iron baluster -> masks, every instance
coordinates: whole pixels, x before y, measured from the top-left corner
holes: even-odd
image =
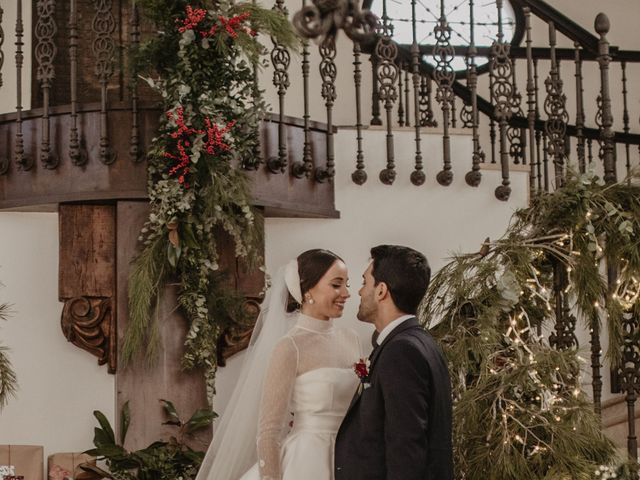
[[[545,122],[545,131],[548,137],[548,142],[549,156],[553,159],[555,184],[556,188],[563,186],[565,179],[564,169],[565,163],[565,144],[566,126],[568,119],[568,114],[566,110],[566,96],[563,92],[563,83],[560,77],[555,48],[556,42],[555,25],[551,21],[549,24],[549,39],[550,45],[551,67],[550,73],[548,77],[545,81],[545,86],[547,94],[544,104],[545,113],[547,114],[547,119]]]
[[[54,37],[57,32],[57,26],[55,20],[55,10],[56,4],[55,0],[38,0],[36,4],[37,14],[37,21],[35,27],[35,34],[37,41],[34,53],[37,65],[37,79],[40,83],[43,97],[43,103],[42,126],[40,148],[40,161],[45,169],[54,169],[58,166],[59,160],[51,151],[50,136],[50,122],[49,115],[51,84],[55,76],[54,60],[57,53],[57,48],[54,42]]]
[[[85,165],[88,159],[87,152],[81,147],[78,130],[77,121],[77,79],[78,57],[78,34],[77,11],[77,0],[70,0],[69,35],[70,74],[71,113],[70,115],[71,125],[69,135],[69,157],[72,164],[78,166]]]
[[[498,38],[493,43],[490,50],[490,71],[495,75],[492,87],[492,98],[494,102],[494,115],[498,123],[500,148],[500,158],[502,177],[502,184],[495,189],[495,197],[504,202],[509,199],[511,192],[509,176],[509,154],[507,144],[507,126],[512,115],[513,87],[510,82],[512,67],[511,59],[509,55],[510,45],[504,41],[502,26],[502,0],[497,0],[496,5],[498,13]]]
[[[379,179],[383,184],[390,185],[395,181],[396,176],[394,159],[393,130],[393,120],[392,111],[394,102],[397,100],[399,92],[396,89],[396,84],[399,73],[396,61],[398,51],[396,43],[391,39],[391,26],[387,15],[386,4],[386,0],[383,0],[383,31],[376,45],[376,53],[375,55],[379,62],[377,72],[379,83],[379,95],[380,101],[384,103],[384,107],[386,114],[386,168],[381,171],[379,175]]]
[[[405,112],[405,126],[410,127],[410,111],[409,107],[410,97],[409,69],[409,64],[406,64],[405,75],[405,103],[406,107]]]
[[[522,134],[521,129],[510,125],[507,129],[507,136],[509,143],[509,154],[512,159],[514,164],[525,164],[525,152],[522,140]],[[511,78],[513,89],[511,106],[513,115],[524,116],[524,113],[521,106],[522,97],[517,89],[515,71],[516,69],[515,58],[512,62]]]
[[[535,96],[535,88],[533,74],[533,61],[531,31],[531,10],[526,6],[524,10],[525,17],[526,39],[527,67],[527,81],[526,85],[527,99],[527,114],[529,142],[529,162],[530,172],[529,185],[531,197],[536,191],[536,166],[538,159],[536,155],[536,140],[535,123],[536,119]]]
[[[310,118],[309,95],[309,86],[310,64],[309,58],[310,54],[309,47],[309,41],[303,39],[302,62],[303,94],[303,120],[304,124],[303,128],[304,132],[303,155],[302,162],[297,161],[293,163],[291,171],[294,177],[299,178],[305,177],[309,178],[312,174],[313,168],[311,149],[310,132]],[[303,0],[303,9],[306,5],[306,0]]]
[[[352,174],[352,181],[358,185],[361,185],[365,183],[367,179],[367,174],[365,170],[362,142],[363,138],[362,133],[361,96],[361,83],[362,75],[360,67],[361,63],[360,57],[361,53],[361,50],[359,42],[354,42],[353,50],[354,56],[354,78],[356,101],[356,138],[357,142],[356,165],[356,169]]]
[[[398,126],[403,127],[405,124],[405,114],[403,92],[403,77],[402,72],[405,67],[401,61],[398,65],[398,72],[399,70],[398,79],[398,93],[399,91],[398,98]]]
[[[92,23],[92,28],[96,35],[92,46],[94,54],[96,58],[96,74],[100,84],[101,92],[100,130],[99,153],[99,158],[102,163],[106,165],[112,165],[116,158],[116,154],[110,145],[108,123],[108,85],[114,69],[113,63],[115,50],[115,43],[112,36],[116,26],[114,17],[111,10],[112,6],[111,0],[95,0],[96,11]]]
[[[451,162],[449,129],[451,122],[451,106],[454,95],[452,87],[455,77],[455,73],[451,65],[451,60],[455,55],[455,51],[450,42],[452,30],[445,16],[444,0],[440,1],[440,17],[434,29],[436,41],[433,52],[433,55],[436,60],[436,66],[434,70],[434,79],[436,83],[436,100],[440,103],[443,116],[443,169],[436,175],[436,179],[440,185],[447,186],[451,184],[453,177]]]
[[[608,18],[605,14],[601,13],[597,15],[595,22],[595,30],[600,36],[598,44],[598,62],[600,67],[601,79],[602,119],[602,123],[601,138],[603,145],[604,181],[607,183],[614,183],[617,178],[613,138],[614,140],[614,133],[612,129],[613,120],[609,84],[609,65],[611,61],[611,57],[609,51],[609,43],[606,36],[610,28],[610,23]]]
[[[285,173],[287,165],[287,153],[285,115],[285,96],[290,83],[288,71],[290,64],[290,55],[286,47],[282,45],[272,38],[273,48],[271,52],[271,59],[273,67],[273,85],[277,88],[278,100],[278,111],[279,115],[278,124],[278,151],[277,156],[269,158],[266,163],[268,170],[273,173]],[[286,17],[288,13],[284,4],[284,0],[276,0],[273,10],[277,11]]]
[[[24,29],[22,13],[22,0],[17,0],[16,41],[16,51],[15,58],[17,79],[16,77],[16,98],[17,102],[16,111],[16,134],[14,152],[16,165],[21,169],[28,172],[34,165],[34,161],[32,157],[25,156],[24,147],[22,112],[23,108],[22,103],[22,70],[24,59],[22,48],[24,44],[22,40],[24,33]]]
[[[382,121],[380,115],[380,104],[379,89],[378,66],[378,60],[374,51],[370,56],[370,60],[372,68],[372,95],[371,99],[372,103],[372,118],[370,122],[370,126],[382,126]]]
[[[585,138],[583,132],[585,122],[584,105],[584,95],[582,72],[582,63],[580,45],[578,42],[574,42],[575,54],[575,67],[576,89],[576,128],[577,150],[578,164],[579,172],[583,174],[586,170],[585,151]]]
[[[477,52],[475,44],[474,17],[474,0],[469,0],[470,16],[470,44],[469,53],[467,61],[467,85],[471,93],[471,100],[470,104],[473,152],[472,157],[472,168],[465,176],[465,180],[468,185],[474,187],[479,186],[481,179],[480,164],[485,162],[485,156],[480,147],[478,131],[479,115],[477,104],[477,71],[475,61],[475,57]]]
[[[421,140],[420,131],[422,123],[421,118],[421,100],[422,100],[420,88],[421,80],[419,70],[419,47],[417,41],[416,10],[416,6],[417,0],[411,0],[412,14],[412,35],[411,58],[414,107],[415,150],[414,169],[410,176],[410,180],[413,185],[419,186],[425,183],[426,177],[424,170],[421,149]]]
[[[627,89],[626,64],[625,60],[621,62],[622,76],[622,83],[623,105],[623,130],[626,135],[630,132],[629,124],[628,100],[627,97],[628,92]],[[626,167],[627,182],[630,183],[631,179],[630,180],[629,176],[631,172],[630,155],[630,146],[628,141],[625,141]]]
[[[322,96],[325,101],[327,121],[327,131],[326,138],[327,158],[326,167],[316,167],[315,178],[317,182],[324,182],[333,178],[335,173],[334,166],[334,148],[333,125],[333,107],[336,97],[335,81],[337,76],[337,71],[335,61],[336,54],[335,37],[326,37],[320,47],[321,60],[320,67],[320,73],[322,80]]]

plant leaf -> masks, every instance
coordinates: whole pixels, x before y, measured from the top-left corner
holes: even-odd
[[[109,421],[103,413],[97,410],[96,409],[93,413],[95,417],[98,421],[103,430],[106,435],[105,439],[109,439],[106,443],[110,443],[115,444],[115,435]]]
[[[182,426],[182,422],[179,416],[175,407],[172,402],[164,399],[160,399],[166,414],[169,416],[169,420],[163,424],[168,424],[173,425]]]
[[[205,427],[209,426],[212,422],[218,415],[214,412],[207,409],[198,409],[185,424],[187,433],[192,433],[196,431]]]
[[[129,401],[127,400],[124,404],[122,408],[120,422],[120,444],[124,444],[127,433],[130,423],[130,414]]]

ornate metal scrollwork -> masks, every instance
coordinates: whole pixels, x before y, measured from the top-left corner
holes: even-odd
[[[369,10],[361,10],[359,0],[312,0],[312,5],[305,6],[294,15],[292,23],[301,36],[311,39],[316,38],[322,41],[326,38],[331,37],[335,39],[339,30],[343,30],[352,41],[360,43],[374,41],[379,19]]]
[[[523,138],[522,131],[519,127],[509,126],[507,130],[507,136],[509,143],[509,154],[515,164],[525,163],[525,155],[523,145]],[[512,65],[512,77],[513,93],[511,101],[511,106],[513,114],[518,116],[523,117],[524,113],[521,105],[522,101],[522,95],[518,92],[517,88],[515,72],[516,71],[515,58]]]
[[[593,396],[594,410],[599,416],[601,412],[601,400],[603,381],[602,383],[601,366],[601,354],[602,352],[600,340],[600,320],[597,315],[590,321],[590,333],[591,355],[592,381]]]
[[[304,111],[303,115],[304,127],[303,125],[304,135],[302,162],[297,161],[292,164],[292,174],[297,178],[310,177],[313,171],[312,152],[310,134],[310,126],[309,122],[310,118],[309,93],[310,89],[309,85],[310,65],[309,57],[310,55],[308,40],[303,40],[302,59],[303,95],[303,107]],[[303,6],[306,6],[306,0],[303,0]]]
[[[57,48],[54,42],[54,37],[57,32],[57,26],[55,22],[55,0],[38,0],[36,4],[37,14],[37,21],[35,27],[35,35],[37,39],[34,54],[37,64],[37,78],[40,83],[43,95],[42,133],[40,151],[40,160],[46,169],[55,169],[58,164],[58,159],[51,151],[49,114],[50,92],[51,83],[55,76],[54,60],[57,52]]]
[[[386,140],[386,151],[387,163],[386,168],[381,171],[379,175],[379,179],[383,184],[390,185],[395,181],[396,176],[394,158],[393,135],[393,126],[392,109],[398,95],[396,84],[398,76],[398,68],[395,62],[398,52],[396,43],[391,38],[386,31],[379,39],[376,46],[376,56],[379,60],[377,72],[377,76],[379,80],[379,98],[383,102],[386,113],[386,127],[387,131]]]
[[[638,345],[637,339],[640,334],[640,319],[631,312],[624,312],[622,320],[623,342],[620,357],[619,367],[614,372],[615,377],[613,386],[617,391],[621,391],[626,394],[626,398],[628,414],[628,430],[627,447],[630,458],[637,459],[637,440],[635,434],[635,405],[638,394],[640,394],[640,349]]]
[[[272,157],[268,159],[266,164],[269,171],[273,173],[284,173],[286,169],[287,163],[286,126],[284,122],[285,106],[285,98],[287,90],[290,84],[288,71],[290,64],[290,55],[286,47],[280,44],[272,37],[273,48],[271,52],[271,60],[273,68],[273,84],[277,89],[279,108],[278,139],[278,153],[276,157]],[[273,10],[279,12],[286,17],[287,13],[283,0],[276,0]]]
[[[460,110],[460,114],[461,128],[469,129],[473,127],[474,113],[470,102],[464,101],[461,109]],[[467,79],[467,88],[471,88],[469,86],[470,84],[469,79]]]
[[[551,68],[549,76],[545,81],[545,86],[547,94],[544,104],[544,110],[548,117],[545,123],[545,131],[548,137],[548,150],[549,156],[553,159],[555,174],[556,188],[564,185],[565,145],[566,125],[568,121],[568,114],[566,110],[566,96],[563,92],[563,82],[559,74],[559,70],[555,55],[555,26],[550,22],[549,29],[551,52]]]
[[[555,331],[550,334],[549,342],[552,347],[559,350],[565,350],[570,348],[574,348],[577,344],[577,338],[575,334],[576,319],[574,315],[569,315],[556,322],[555,327]]]
[[[497,0],[496,5],[498,12],[498,22],[499,30],[497,40],[493,42],[490,51],[490,70],[493,80],[491,87],[491,97],[494,103],[494,115],[498,123],[500,146],[500,160],[502,172],[502,184],[495,189],[495,197],[504,202],[509,199],[511,192],[509,176],[509,155],[507,145],[507,127],[512,114],[512,105],[513,87],[511,83],[513,65],[509,56],[510,44],[504,42],[501,13],[502,1]]]
[[[436,92],[436,99],[441,105],[443,117],[443,169],[437,174],[436,179],[440,185],[446,186],[450,185],[453,179],[453,174],[451,165],[449,128],[452,119],[451,112],[452,103],[455,96],[452,87],[455,77],[455,73],[451,65],[451,61],[455,55],[455,51],[450,42],[452,30],[448,23],[444,13],[443,2],[441,2],[441,16],[434,29],[436,41],[434,48],[433,55],[437,62],[433,74],[437,89]]]
[[[111,0],[95,0],[96,11],[92,24],[92,28],[96,35],[92,46],[94,54],[96,58],[96,65],[95,72],[99,80],[101,87],[100,141],[99,144],[99,158],[102,163],[108,165],[112,164],[116,158],[115,152],[110,146],[108,127],[107,98],[107,89],[109,80],[113,74],[114,68],[113,64],[115,48],[115,43],[112,36],[116,26],[115,19],[112,13],[112,4]]]
[[[565,292],[568,282],[568,276],[564,266],[558,261],[555,262],[553,275],[555,303],[555,320],[554,331],[550,334],[549,343],[552,347],[558,350],[566,350],[578,347],[578,341],[575,334],[576,318],[572,313],[569,305],[568,296]]]
[[[62,330],[68,341],[97,357],[99,365],[108,364],[109,373],[115,373],[117,366],[116,354],[117,350],[116,326],[113,316],[112,299],[103,297],[75,297],[66,301],[62,312],[61,323]]]
[[[322,97],[325,101],[327,120],[327,129],[326,140],[327,158],[326,167],[316,167],[315,177],[316,181],[323,182],[332,179],[335,173],[334,156],[333,121],[333,106],[337,97],[335,83],[337,76],[337,70],[335,62],[336,53],[335,38],[327,36],[319,48],[321,57],[321,61],[319,66],[319,70],[322,80],[322,86],[321,91]]]
[[[438,123],[435,118],[432,106],[432,97],[431,99],[432,90],[431,77],[427,75],[421,76],[419,96],[420,124],[423,127],[437,127]]]

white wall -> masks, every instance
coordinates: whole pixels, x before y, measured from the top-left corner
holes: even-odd
[[[0,288],[0,303],[10,303],[14,312],[8,321],[0,325],[0,343],[10,348],[9,354],[18,378],[19,388],[16,398],[11,398],[7,407],[0,412],[0,444],[28,444],[43,445],[45,456],[54,452],[81,451],[92,448],[93,427],[97,424],[92,414],[93,410],[101,410],[109,419],[114,419],[114,377],[107,373],[106,367],[99,367],[95,357],[67,342],[60,328],[61,304],[58,300],[58,217],[56,213],[6,213],[0,213],[0,280],[5,286]]]

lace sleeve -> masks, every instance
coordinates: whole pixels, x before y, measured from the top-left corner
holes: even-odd
[[[280,460],[281,454],[281,445],[284,435],[284,431],[289,414],[289,403],[293,386],[297,373],[297,366],[298,354],[293,338],[286,336],[275,347],[269,362],[264,382],[258,426],[257,443],[258,464],[261,480],[279,480],[282,476]]]

